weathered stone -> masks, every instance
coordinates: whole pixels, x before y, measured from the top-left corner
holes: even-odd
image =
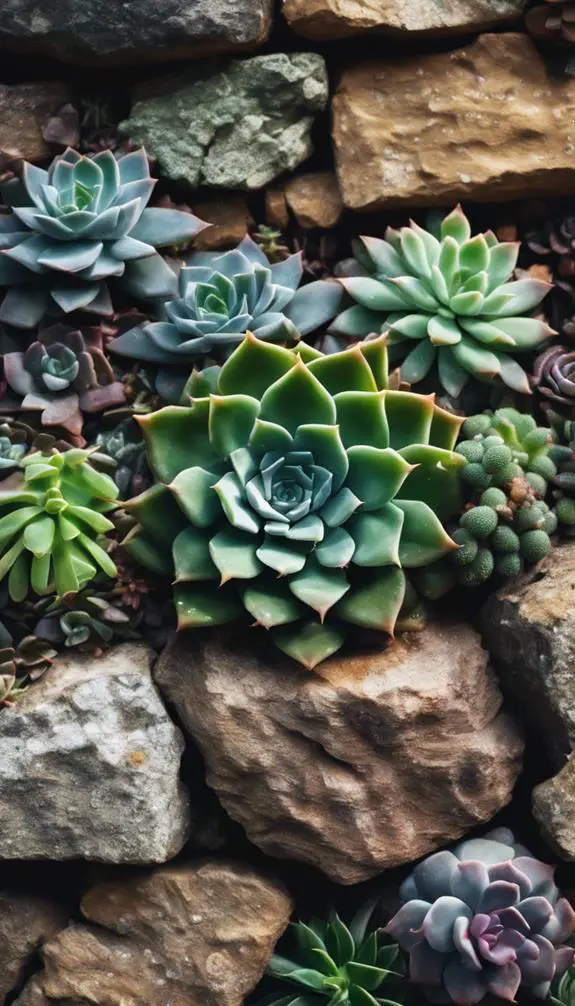
[[[40,984],[35,977],[26,985],[21,994],[15,1002],[15,1006],[49,1006],[49,1000],[45,997]]]
[[[265,196],[266,217],[267,225],[282,231],[288,227],[289,223],[289,213],[285,196],[285,192],[283,188],[274,188],[270,189],[266,189]]]
[[[301,34],[313,39],[333,39],[373,31],[411,36],[461,34],[481,31],[500,23],[505,23],[518,18],[528,5],[529,0],[416,0],[318,0],[283,0],[282,12],[292,27]]]
[[[4,892],[0,892],[0,1002],[4,1002],[6,996],[18,986],[27,968],[43,943],[66,925],[68,920],[68,912],[61,906],[41,898]]]
[[[0,10],[0,46],[11,50],[37,53],[79,63],[118,63],[196,57],[254,48],[267,37],[271,23],[272,0],[143,0],[50,0],[46,0],[39,6],[36,0],[3,0]]]
[[[528,725],[538,736],[542,751],[558,770],[575,745],[575,542],[568,542],[553,550],[538,568],[503,588],[490,598],[479,614],[478,623],[485,645],[489,650],[505,690]]]
[[[61,106],[70,100],[70,93],[66,84],[53,82],[0,85],[0,153],[10,158],[20,158],[31,161],[37,161],[49,155],[50,149],[42,136],[42,128],[50,116]]]
[[[209,862],[161,869],[133,879],[101,884],[90,890],[81,903],[82,913],[95,926],[79,925],[67,929],[47,944],[44,950],[45,972],[38,978],[34,995],[43,992],[51,1004],[89,1003],[93,1006],[220,1006],[239,1006],[259,981],[277,941],[287,926],[292,905],[283,888],[251,868],[226,862]],[[25,1006],[40,1006],[42,1000],[29,999]]]
[[[394,866],[414,860],[467,832],[472,826],[489,820],[509,799],[520,765],[522,745],[513,723],[500,711],[501,697],[476,633],[467,624],[431,625],[422,633],[401,637],[385,651],[358,657],[333,657],[311,673],[272,652],[258,655],[244,637],[178,639],[162,654],[155,675],[204,755],[208,783],[217,793],[228,814],[245,828],[249,838],[268,854],[309,862],[341,884],[355,884]]]
[[[285,190],[286,199],[300,226],[306,229],[319,228],[331,228],[336,226],[344,209],[337,178],[332,171],[305,173],[297,176],[286,183]]]
[[[133,142],[144,144],[148,152],[156,158],[169,178],[186,180],[189,184],[242,189],[260,189],[284,171],[293,169],[310,155],[312,148],[310,132],[314,117],[327,104],[328,84],[325,62],[321,56],[311,53],[277,53],[229,63],[224,69],[202,78],[189,77],[168,88],[160,80],[157,95],[137,102],[122,128]]]
[[[246,234],[254,222],[248,205],[247,198],[242,194],[224,193],[212,199],[202,199],[193,202],[191,207],[197,216],[212,225],[198,235],[194,242],[194,249],[207,251],[230,248],[238,244]]]
[[[483,35],[472,44],[456,51],[372,61],[345,70],[333,103],[333,129],[338,177],[344,203],[355,210],[367,211],[401,205],[449,205],[460,199],[495,201],[572,192],[575,181],[575,78],[560,79],[549,74],[541,55],[526,35],[514,34]]]
[[[103,657],[73,654],[60,656],[56,666],[13,707],[0,716],[0,805],[3,811],[0,832],[0,859],[61,859],[80,858],[118,863],[162,863],[177,853],[187,838],[188,818],[186,794],[178,779],[184,739],[172,723],[151,680],[148,651],[144,644],[126,644],[107,651]]]
[[[535,787],[533,794],[533,813],[540,824],[543,835],[562,858],[575,862],[575,763],[571,759],[555,777]]]

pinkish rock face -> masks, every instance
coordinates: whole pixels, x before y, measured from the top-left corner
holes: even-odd
[[[513,722],[500,710],[502,699],[477,635],[468,625],[432,625],[421,633],[401,637],[387,651],[366,656],[328,660],[312,675],[279,658],[258,658],[237,640],[186,643],[182,638],[164,652],[157,670],[157,680],[202,751],[207,767],[207,779],[229,814],[244,827],[250,840],[270,855],[300,860],[320,868],[337,883],[354,884],[400,864],[410,862],[465,834],[471,827],[488,820],[507,803],[521,765],[522,744]]]

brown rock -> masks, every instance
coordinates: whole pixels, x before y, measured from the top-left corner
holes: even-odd
[[[49,1001],[44,994],[40,983],[35,977],[26,985],[21,994],[15,1002],[15,1006],[49,1006]]]
[[[568,542],[554,549],[538,568],[508,585],[491,597],[479,614],[479,627],[506,690],[528,724],[538,735],[542,751],[559,770],[575,743],[575,542]]]
[[[562,858],[575,862],[575,762],[570,760],[557,776],[535,787],[533,794],[533,813],[540,824],[543,835]]]
[[[44,948],[45,972],[39,984],[51,1003],[89,1002],[93,1006],[206,1006],[239,1006],[259,981],[275,945],[287,925],[292,907],[289,897],[280,886],[249,867],[226,862],[208,862],[161,869],[138,878],[96,885],[84,898],[80,907],[85,917],[97,926],[78,925],[61,933]]]
[[[512,722],[500,712],[501,696],[477,635],[468,625],[432,625],[422,633],[400,638],[390,649],[367,656],[331,658],[312,675],[282,657],[258,655],[240,638],[179,639],[163,653],[157,668],[157,679],[205,756],[208,782],[232,818],[242,824],[251,840],[268,854],[305,861],[321,869],[338,883],[355,884],[399,864],[410,862],[465,834],[472,826],[489,820],[508,800],[520,767],[522,744]]]
[[[266,189],[265,196],[266,218],[268,226],[277,228],[282,231],[288,227],[289,223],[289,213],[284,190],[280,188],[276,189]]]
[[[191,208],[196,215],[212,225],[195,238],[194,249],[210,251],[234,247],[240,242],[254,222],[249,209],[247,198],[241,194],[223,194],[218,197],[194,201]]]
[[[12,85],[0,85],[0,153],[12,158],[36,161],[48,156],[51,152],[42,135],[42,128],[52,114],[61,106],[70,101],[70,91],[64,83],[44,82]]]
[[[19,984],[27,967],[46,939],[52,936],[66,925],[68,920],[68,912],[61,906],[40,898],[4,892],[0,892],[0,1003]]]
[[[285,193],[288,204],[301,227],[308,229],[317,228],[331,228],[336,226],[344,209],[336,175],[332,172],[321,172],[305,173],[290,180],[285,187]]]
[[[472,44],[460,50],[367,62],[344,71],[333,105],[333,129],[338,177],[344,203],[354,210],[369,211],[399,205],[448,205],[461,199],[494,201],[572,192],[575,181],[575,78],[554,79],[529,37],[518,34],[483,35]]]
[[[310,38],[321,39],[339,38],[372,31],[415,36],[475,32],[518,18],[527,6],[528,0],[283,0],[283,14],[297,32]]]

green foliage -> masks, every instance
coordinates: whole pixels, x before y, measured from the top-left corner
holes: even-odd
[[[555,1006],[575,1006],[575,968],[571,967],[565,971],[561,977],[559,982],[550,997]]]
[[[437,407],[430,397],[387,389],[386,337],[326,357],[302,344],[294,352],[248,336],[218,373],[215,394],[193,399],[191,407],[168,407],[140,419],[157,484],[127,506],[140,523],[124,543],[132,557],[158,573],[175,579],[175,600],[180,628],[214,626],[244,617],[269,630],[275,645],[310,669],[341,647],[350,624],[393,634],[398,619],[406,615],[407,571],[428,564],[455,547],[440,522],[460,510],[459,470],[465,461],[452,450],[461,420]]]
[[[77,591],[96,576],[99,570],[110,576],[116,576],[116,567],[99,541],[100,537],[112,529],[114,524],[103,514],[115,507],[117,489],[112,479],[94,469],[89,463],[90,450],[72,449],[62,454],[53,448],[46,451],[35,451],[22,458],[18,470],[0,483],[0,581],[6,578],[9,597],[16,602],[22,601],[33,591],[40,595]]]
[[[308,925],[302,922],[293,924],[292,931],[295,940],[297,961],[274,954],[268,968],[268,974],[289,986],[295,986],[294,990],[271,1000],[268,1006],[391,1006],[395,1006],[390,1000],[379,998],[378,991],[389,976],[398,956],[398,946],[386,942],[380,930],[368,930],[375,904],[369,902],[355,917],[347,927],[336,914],[331,921],[312,920]]]
[[[463,423],[462,440],[455,449],[467,461],[460,478],[468,490],[468,503],[452,536],[459,546],[458,552],[436,564],[416,580],[424,597],[437,598],[458,583],[468,587],[477,587],[488,581],[494,573],[505,578],[515,575],[546,556],[551,547],[550,535],[557,529],[557,518],[543,498],[547,491],[547,477],[554,478],[556,468],[551,456],[553,452],[553,435],[551,429],[538,427],[532,417],[509,408],[471,417]]]
[[[498,242],[492,231],[472,237],[469,223],[459,205],[441,224],[439,239],[413,222],[399,231],[388,228],[384,240],[366,236],[357,243],[356,255],[362,275],[354,275],[340,281],[357,304],[343,312],[333,323],[333,331],[360,339],[373,332],[388,332],[392,359],[402,359],[401,378],[412,385],[422,380],[437,363],[439,382],[451,396],[458,396],[471,376],[486,381],[497,379],[516,391],[530,393],[527,375],[511,354],[530,350],[555,333],[543,321],[523,315],[538,306],[551,285],[536,279],[510,281],[517,262],[519,244]]]
[[[55,158],[47,170],[25,162],[21,179],[4,184],[2,194],[12,212],[0,218],[0,287],[9,288],[0,310],[0,321],[25,329],[33,329],[46,313],[59,314],[81,309],[106,316],[114,313],[106,281],[119,279],[125,290],[137,299],[156,299],[174,295],[177,283],[175,274],[155,249],[192,238],[206,225],[191,214],[172,209],[146,208],[155,184],[144,150],[131,152],[117,159],[107,150],[88,158],[69,148]]]
[[[554,512],[559,523],[559,530],[565,537],[573,537],[575,533],[575,423],[571,420],[566,420],[559,414],[548,410],[547,415],[552,425],[556,440],[549,453],[556,468],[556,474],[551,478],[553,500],[555,500]]]

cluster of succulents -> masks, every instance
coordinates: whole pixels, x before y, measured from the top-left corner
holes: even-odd
[[[41,330],[25,351],[5,353],[3,360],[7,385],[21,398],[14,411],[40,412],[42,427],[56,427],[65,431],[76,439],[81,437],[85,414],[89,415],[122,406],[125,400],[124,384],[116,378],[112,367],[105,354],[102,331],[95,327],[81,331],[60,323]]]
[[[355,248],[359,274],[339,280],[356,304],[337,316],[331,328],[346,337],[363,338],[374,332],[388,332],[392,360],[401,359],[402,378],[413,385],[423,380],[436,365],[438,384],[456,399],[471,377],[486,381],[499,380],[517,392],[530,393],[528,376],[513,355],[531,350],[556,333],[541,319],[528,316],[541,302],[551,288],[550,283],[530,278],[511,281],[520,249],[517,243],[499,242],[492,231],[472,237],[470,225],[460,206],[442,220],[438,237],[414,223],[397,231],[387,228],[385,239],[362,237]]]
[[[48,314],[60,315],[80,310],[107,316],[114,312],[107,281],[116,279],[135,299],[156,300],[174,295],[177,285],[176,274],[155,249],[182,240],[190,240],[206,225],[192,215],[176,210],[146,207],[155,185],[144,150],[134,151],[117,158],[107,150],[88,158],[70,148],[55,158],[47,170],[26,162],[20,179],[13,178],[2,186],[2,197],[12,212],[0,217],[0,287],[8,288],[0,308],[0,321],[22,329],[32,329]]]
[[[447,560],[437,564],[422,574],[417,585],[427,598],[438,597],[457,583],[470,587],[480,586],[494,575],[506,578],[519,574],[524,568],[541,560],[551,549],[551,536],[557,528],[558,517],[545,500],[549,484],[558,474],[552,455],[555,436],[550,428],[538,427],[532,416],[510,408],[502,408],[493,413],[484,413],[468,418],[462,426],[462,438],[455,449],[466,459],[460,475],[469,497],[452,537],[460,547]]]
[[[517,844],[508,829],[497,829],[482,838],[464,841],[453,850],[435,853],[419,864],[399,889],[404,904],[385,929],[409,956],[409,978],[412,983],[421,987],[431,1001],[473,1006],[490,994],[513,1003],[520,989],[539,999],[547,998],[552,982],[572,965],[574,950],[563,943],[572,936],[575,926],[575,914],[569,902],[560,896],[554,881],[554,869],[533,858],[528,850]]]
[[[382,930],[369,928],[376,904],[370,901],[359,911],[347,926],[337,915],[327,921],[313,919],[307,924],[298,921],[291,926],[296,961],[274,953],[268,968],[268,974],[277,980],[280,996],[274,995],[267,1001],[267,1006],[384,1006],[395,1006],[392,999],[379,997],[381,988],[397,965],[398,947],[385,939]]]
[[[112,352],[136,360],[158,365],[160,369],[156,382],[157,389],[167,401],[178,403],[183,385],[193,365],[203,356],[219,361],[226,358],[242,341],[248,330],[261,340],[280,344],[293,343],[331,320],[339,309],[342,293],[338,283],[320,280],[301,287],[302,269],[301,254],[296,254],[271,265],[263,250],[247,235],[236,249],[219,255],[202,252],[194,252],[179,274],[179,298],[165,302],[162,308],[163,320],[135,327],[114,340],[109,347]]]
[[[94,469],[89,463],[90,451],[74,448],[62,453],[53,448],[45,451],[33,451],[22,457],[17,470],[0,483],[0,582],[6,579],[9,597],[15,602],[22,601],[32,592],[39,594],[76,592],[97,575],[99,570],[112,577],[116,575],[116,567],[102,543],[103,536],[113,529],[113,524],[104,514],[116,506],[117,487],[110,477]]]
[[[352,625],[392,634],[408,597],[407,572],[430,563],[456,547],[441,523],[460,509],[459,471],[465,460],[452,450],[462,421],[436,406],[431,397],[387,389],[386,337],[326,357],[301,343],[294,351],[248,336],[218,372],[215,394],[194,398],[190,407],[170,406],[140,419],[156,484],[127,506],[140,522],[123,543],[131,556],[156,572],[175,578],[175,603],[180,628],[215,626],[246,617],[268,630],[275,645],[306,666],[311,668],[341,647]]]

